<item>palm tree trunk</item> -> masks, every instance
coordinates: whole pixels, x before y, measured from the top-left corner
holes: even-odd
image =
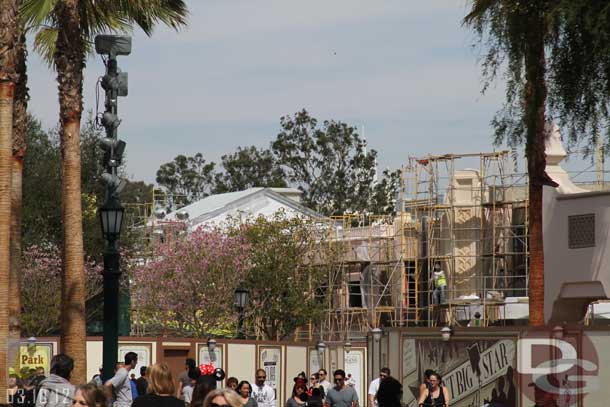
[[[27,125],[27,84],[26,61],[26,39],[23,25],[20,25],[19,41],[16,45],[16,68],[18,75],[18,79],[16,83],[13,108],[12,161],[11,204],[11,223],[10,238],[11,252],[10,256],[9,301],[9,334],[13,341],[19,341],[21,334],[21,326],[20,322],[21,312],[21,228],[23,157],[25,152]],[[14,355],[18,359],[18,351]]]
[[[6,402],[8,374],[9,299],[10,250],[11,188],[11,149],[14,82],[0,78],[0,404]]]
[[[542,202],[543,186],[547,183],[545,169],[546,165],[545,146],[545,112],[547,91],[545,77],[546,66],[544,44],[545,23],[542,7],[529,13],[527,24],[531,29],[528,33],[525,55],[526,83],[526,124],[527,130],[526,153],[528,163],[529,185],[529,251],[530,255],[529,278],[529,321],[531,326],[544,326],[544,261],[542,223]]]
[[[82,87],[84,63],[84,49],[80,29],[80,19],[78,11],[78,0],[64,0],[58,3],[59,30],[54,59],[58,75],[60,111],[60,146],[62,157],[62,202],[63,244],[62,307],[61,322],[61,350],[75,360],[75,366],[72,375],[72,383],[86,383],[86,336],[85,313],[85,286],[82,217],[81,191],[80,123],[82,108]]]
[[[11,172],[13,109],[15,78],[14,50],[16,39],[18,12],[17,0],[0,0],[0,404],[7,402],[8,362],[9,310],[10,241],[11,203]]]

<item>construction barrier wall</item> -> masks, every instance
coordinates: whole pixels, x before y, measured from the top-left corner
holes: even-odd
[[[530,406],[536,404],[542,406],[562,406],[607,407],[610,396],[610,333],[608,329],[585,329],[581,327],[557,327],[550,329],[480,328],[453,329],[448,340],[442,340],[441,329],[419,328],[404,329],[394,328],[385,330],[379,342],[369,335],[369,376],[374,378],[381,367],[388,366],[392,372],[403,384],[403,402],[406,407],[416,407],[425,370],[431,369],[440,374],[443,382],[449,392],[452,407],[478,407],[487,405],[507,407]]]

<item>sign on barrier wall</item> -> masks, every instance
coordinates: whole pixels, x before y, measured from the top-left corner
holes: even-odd
[[[45,374],[47,376],[50,372],[50,363],[53,353],[53,344],[24,344],[22,343],[19,348],[19,369],[17,374],[23,375],[27,375],[31,369],[36,369],[40,367],[44,368]]]
[[[495,339],[489,336],[478,339],[453,337],[447,342],[438,339],[403,336],[401,340],[401,377],[404,389],[403,401],[407,407],[417,407],[425,370],[431,370],[441,375],[443,385],[448,389],[452,407],[513,407],[537,405],[559,407],[606,407],[610,398],[610,338],[610,331],[587,331],[557,327],[552,330],[538,329],[515,331],[515,337]]]
[[[140,378],[140,368],[144,366],[150,366],[152,358],[152,345],[149,343],[142,343],[120,342],[118,346],[118,351],[119,361],[124,361],[125,355],[129,352],[135,352],[138,356],[138,361],[136,367],[130,371],[130,374],[134,374],[136,378]]]
[[[403,378],[403,396],[405,404],[410,407],[417,407],[420,394],[420,385],[424,379],[424,372],[430,368],[441,376],[443,385],[448,389],[452,407],[478,407],[489,404],[507,407],[518,407],[518,394],[515,370],[516,364],[516,341],[510,339],[470,341],[452,341],[448,342],[414,339],[403,339]]]
[[[212,364],[216,368],[224,368],[223,359],[224,347],[221,345],[217,345],[214,349],[214,351],[210,351],[209,347],[205,344],[198,344],[198,359],[197,364]]]
[[[276,405],[281,405],[283,404],[280,398],[282,396],[281,387],[283,373],[282,360],[282,351],[281,347],[267,346],[259,346],[259,368],[264,369],[266,373],[266,383],[275,390]]]

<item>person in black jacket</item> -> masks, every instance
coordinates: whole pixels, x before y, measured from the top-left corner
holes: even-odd
[[[136,381],[135,379],[137,392],[139,396],[145,395],[147,392],[148,382],[146,376],[147,367],[145,366],[141,366],[140,369],[140,376]]]
[[[379,407],[401,407],[401,401],[403,392],[401,383],[398,380],[388,375],[381,379],[379,389],[376,394],[376,398]]]

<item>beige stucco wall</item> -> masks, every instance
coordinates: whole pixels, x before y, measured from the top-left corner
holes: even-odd
[[[98,369],[102,366],[103,362],[103,341],[87,341],[86,345],[87,363],[87,380],[91,380],[94,375],[98,373]]]
[[[250,344],[228,344],[228,352],[227,375],[236,377],[242,380],[246,380],[253,384],[254,381],[254,376],[256,368],[256,345]]]
[[[293,383],[293,379],[298,373],[303,372],[307,373],[307,347],[299,347],[287,346],[286,349],[286,359],[287,361],[286,366],[287,378],[286,376],[287,391],[290,392],[292,388]]]
[[[599,386],[597,390],[586,396],[585,401],[585,406],[607,406],[610,399],[610,386],[607,385],[610,383],[610,332],[592,332],[590,331],[586,333],[591,340],[597,353],[598,363],[598,369],[597,375]]]
[[[94,375],[98,373],[98,369],[103,365],[103,342],[100,340],[88,340],[86,344],[87,360],[87,380],[91,380]],[[143,341],[136,340],[132,341],[120,341],[119,346],[130,343],[137,344],[149,345],[151,352],[150,357],[151,359],[149,364],[154,364],[156,361],[157,344],[153,341]],[[132,371],[139,378],[139,366],[136,370]]]
[[[545,320],[549,320],[552,312],[553,304],[560,294],[562,284],[570,282],[601,281],[606,293],[610,295],[610,193],[586,193],[566,195],[560,195],[553,188],[545,187],[544,194],[543,234],[544,239],[545,273]],[[568,216],[586,214],[595,213],[595,247],[574,249],[568,248]]]

